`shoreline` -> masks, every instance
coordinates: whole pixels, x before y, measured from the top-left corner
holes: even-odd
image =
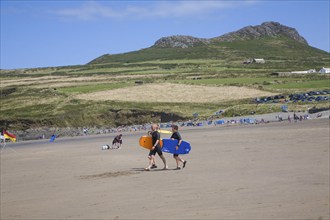
[[[17,136],[17,142],[23,142],[33,140],[49,140],[51,136],[55,133],[59,139],[66,137],[80,137],[94,135],[110,134],[127,133],[147,132],[150,128],[151,123],[148,124],[138,125],[120,126],[116,128],[111,127],[109,128],[89,128],[87,134],[84,134],[84,127],[76,128],[72,128],[68,127],[62,128],[45,127],[29,129],[25,131],[16,131],[12,132]],[[174,124],[178,124],[181,129],[188,129],[194,127],[217,126],[234,125],[253,124],[266,123],[283,122],[288,121],[289,114],[293,119],[293,112],[274,112],[276,113],[271,113],[259,115],[252,115],[220,118],[207,121],[203,120],[194,120],[194,126],[187,126],[188,123],[193,121],[192,120],[184,122],[172,122]],[[308,120],[320,118],[330,118],[330,110],[320,112],[311,114],[307,112],[297,112],[297,116],[304,115],[304,116],[308,115]],[[161,123],[161,125],[165,125],[162,129],[169,129],[169,125],[173,124],[169,122],[167,123]],[[215,125],[214,122],[219,120],[223,120],[225,124],[219,124]],[[252,119],[250,123],[240,121],[243,119]],[[280,122],[278,116],[280,116],[284,119]],[[318,117],[319,113],[323,116]],[[207,123],[213,121],[209,124]],[[292,118],[292,122],[294,121]]]
[[[291,122],[288,121],[288,116],[290,115],[292,119],[293,113],[289,112],[277,112],[273,113],[258,115],[251,115],[239,117],[230,117],[212,120],[211,124],[206,123],[209,121],[199,121],[195,123],[201,125],[189,126],[181,126],[182,122],[178,123],[177,121],[172,124],[178,124],[181,130],[201,129],[209,127],[225,127],[240,126],[255,125],[271,123],[300,123],[300,120],[291,120]],[[150,128],[151,122],[150,124],[140,125],[126,126],[125,128],[121,127],[117,130],[113,128],[100,128],[98,129],[94,128],[90,129],[88,134],[84,135],[83,128],[60,128],[57,134],[56,141],[64,139],[77,138],[95,138],[100,136],[113,137],[121,133],[125,135],[130,134],[146,134]],[[27,130],[23,135],[18,135],[18,139],[15,143],[11,142],[6,142],[6,145],[10,146],[14,146],[18,143],[35,141],[39,141],[43,143],[50,140],[52,133],[48,133],[44,138],[38,137],[41,135],[34,135],[37,133],[45,133],[42,128]],[[328,111],[324,111],[312,114],[308,114],[307,112],[298,112],[297,115],[308,115],[308,118],[302,119],[302,121],[319,119],[326,118],[330,118],[330,110],[326,110]],[[167,125],[168,127],[161,128],[165,130],[170,130],[170,126],[172,123],[162,123],[162,125]],[[242,119],[253,119],[253,123],[242,122]],[[215,124],[213,123],[218,120],[222,120],[226,122],[222,124]],[[55,130],[52,128],[45,128],[46,131],[50,131]],[[283,120],[279,120],[278,116],[282,116]],[[143,127],[143,129],[138,130],[137,127]],[[19,138],[23,136],[25,139]],[[318,117],[320,113],[322,115]]]

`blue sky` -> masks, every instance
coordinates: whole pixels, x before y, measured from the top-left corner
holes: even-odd
[[[211,38],[251,25],[258,25],[266,21],[275,21],[287,26],[294,27],[308,42],[311,46],[330,52],[329,16],[330,12],[329,0],[275,1],[257,1],[253,0],[239,1],[209,1],[205,0],[187,1],[137,1],[99,1],[59,0],[55,1],[1,0],[1,69],[29,68],[85,64],[103,54],[115,54],[138,50],[152,46],[156,40],[164,36],[179,35],[188,35],[196,37]]]

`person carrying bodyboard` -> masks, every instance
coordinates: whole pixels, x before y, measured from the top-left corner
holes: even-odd
[[[178,150],[180,145],[182,141],[182,139],[180,133],[178,131],[178,126],[176,125],[172,125],[172,132],[173,132],[171,137],[169,137],[173,140],[178,140],[178,143],[176,147],[176,150]],[[182,162],[183,163],[183,167],[182,168],[185,168],[187,161],[182,159],[183,158],[180,158],[179,154],[173,154],[173,157],[176,161],[177,166],[176,168],[177,170],[181,169],[180,165],[179,167],[179,162]]]

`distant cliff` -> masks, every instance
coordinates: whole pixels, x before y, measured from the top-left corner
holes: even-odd
[[[277,22],[265,22],[260,25],[254,26],[248,26],[241,29],[237,31],[228,33],[221,36],[207,39],[203,38],[198,38],[190,36],[183,36],[179,35],[175,36],[163,37],[156,41],[153,47],[162,48],[185,48],[192,47],[200,45],[206,45],[215,42],[230,42],[240,40],[247,40],[258,39],[268,37],[274,38],[279,37],[286,37],[301,43],[308,45],[307,41],[300,35],[296,29],[283,25]]]

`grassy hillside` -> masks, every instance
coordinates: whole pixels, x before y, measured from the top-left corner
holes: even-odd
[[[265,39],[244,41],[224,42],[214,43],[210,45],[204,45],[187,48],[157,48],[153,47],[137,51],[122,54],[110,55],[104,55],[90,62],[89,64],[94,65],[117,63],[124,63],[128,64],[132,63],[158,60],[162,61],[171,60],[218,60],[224,67],[237,67],[242,68],[241,63],[248,58],[264,58],[267,62],[262,68],[272,69],[280,71],[295,70],[298,68],[310,68],[312,65],[315,68],[321,68],[330,64],[330,55],[326,52],[295,41],[287,38],[263,38]],[[169,68],[177,66],[174,64],[166,66]],[[256,65],[251,68],[258,68]],[[249,66],[244,68],[250,68]]]
[[[129,93],[129,89],[137,86],[135,81],[141,81],[145,84],[162,85],[166,83],[201,86],[206,89],[216,87],[233,86],[239,88],[249,88],[263,92],[268,92],[276,94],[287,94],[305,91],[324,89],[330,89],[329,75],[314,74],[281,76],[271,76],[272,71],[281,72],[323,68],[330,66],[330,54],[315,48],[284,38],[273,39],[265,38],[260,40],[225,42],[189,48],[157,48],[153,47],[124,54],[102,56],[85,65],[13,70],[1,70],[0,76],[1,82],[1,93],[0,126],[9,129],[26,129],[31,127],[50,126],[54,127],[113,126],[151,122],[159,122],[163,115],[171,116],[175,120],[185,120],[191,118],[194,113],[199,113],[200,117],[207,118],[211,116],[220,109],[227,109],[227,116],[248,114],[252,112],[261,113],[276,111],[280,110],[280,104],[266,105],[260,105],[256,107],[251,98],[238,99],[234,96],[231,100],[207,102],[179,103],[141,101],[139,98],[135,101],[108,100],[106,95],[111,96],[111,91],[126,91],[122,95]],[[313,106],[320,107],[329,106],[328,102],[300,103],[290,104],[289,110],[304,110]],[[105,100],[93,100],[80,98],[82,94],[86,95],[105,92]],[[264,58],[267,63],[245,65],[241,63],[248,58]],[[175,92],[168,88],[164,92],[175,97]],[[205,94],[197,94],[201,97]],[[216,96],[224,94],[213,94]]]

